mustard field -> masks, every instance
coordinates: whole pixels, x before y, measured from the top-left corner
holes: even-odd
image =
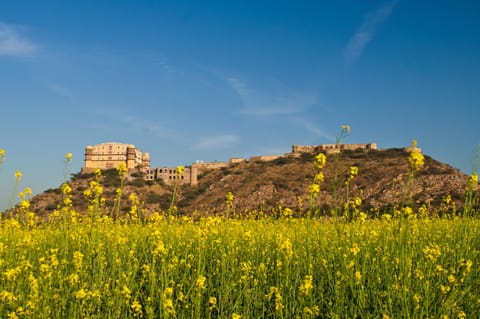
[[[88,207],[84,213],[72,209],[71,186],[66,180],[61,186],[62,202],[49,216],[41,218],[30,210],[30,188],[18,193],[20,203],[0,216],[0,318],[337,318],[477,318],[480,313],[480,222],[478,215],[478,176],[474,173],[467,179],[465,205],[456,211],[447,195],[439,208],[425,206],[415,207],[408,195],[415,182],[415,174],[423,165],[424,157],[413,145],[409,157],[409,180],[404,193],[405,202],[376,218],[361,210],[361,197],[349,198],[348,185],[360,172],[353,166],[345,180],[346,200],[332,210],[319,215],[317,197],[324,183],[323,168],[327,165],[325,154],[315,156],[311,183],[308,188],[309,200],[302,212],[281,206],[275,214],[253,212],[239,216],[234,210],[235,192],[227,192],[225,199],[225,212],[220,216],[194,217],[182,216],[175,205],[175,186],[170,207],[166,212],[146,212],[135,193],[123,194],[123,183],[128,174],[125,166],[118,167],[119,182],[114,203],[110,208],[102,196],[102,172],[98,169],[83,194]],[[130,202],[126,215],[121,203],[127,196]],[[17,171],[15,188],[22,175]],[[65,167],[73,156],[68,152]],[[4,150],[0,155],[0,165],[5,155]]]
[[[196,221],[186,218],[174,220],[162,218],[146,223],[117,223],[108,218],[100,218],[92,222],[47,224],[30,228],[22,227],[16,220],[4,220],[0,229],[0,317],[5,318],[474,318],[480,311],[480,220],[471,218],[371,220],[343,223],[304,219],[256,220],[237,220],[212,217]]]

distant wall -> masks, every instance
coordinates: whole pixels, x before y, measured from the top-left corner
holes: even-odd
[[[228,163],[224,162],[200,162],[192,164],[192,167],[195,167],[198,171],[199,172],[211,169],[217,169],[228,166]]]
[[[367,150],[376,150],[378,146],[374,143],[370,143],[366,144],[330,144],[308,145],[292,145],[292,154],[307,153],[317,153],[321,152],[332,153],[340,152],[342,150],[356,150],[360,149]]]
[[[250,157],[250,162],[268,161],[271,161],[279,158],[283,156],[277,155],[268,155],[266,156],[254,156]]]
[[[234,164],[246,162],[246,159],[244,158],[230,158],[229,160],[229,164]]]
[[[307,145],[308,146],[300,145],[293,145],[292,148],[292,153],[296,154],[297,153],[313,153],[315,150],[315,146]]]

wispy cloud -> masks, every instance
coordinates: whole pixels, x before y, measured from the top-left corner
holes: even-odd
[[[205,136],[200,138],[196,144],[191,147],[192,149],[199,150],[209,150],[216,149],[227,148],[232,146],[240,140],[237,136],[229,134],[223,134],[225,135]]]
[[[175,140],[175,136],[179,136],[172,131],[164,127],[156,122],[152,122],[148,120],[131,115],[120,116],[119,120],[129,127],[131,129],[135,129],[142,132],[144,134],[150,136]]]
[[[0,22],[0,56],[30,56],[34,54],[38,47],[32,42],[26,38],[20,35],[20,28],[14,26],[6,23]]]
[[[232,88],[239,96],[243,98],[248,98],[251,94],[255,93],[248,87],[248,85],[238,78],[230,77],[225,78]]]
[[[47,85],[48,89],[52,92],[60,96],[68,99],[72,99],[73,97],[73,93],[69,88],[53,83]]]
[[[362,55],[365,48],[367,44],[371,42],[376,31],[380,24],[382,23],[390,16],[394,6],[396,5],[397,1],[391,1],[386,3],[385,3],[374,11],[367,13],[364,18],[362,23],[350,39],[346,47],[344,54],[344,59],[347,64],[351,64],[355,63],[358,58]]]
[[[102,120],[101,126],[94,122],[87,124],[91,127],[99,128],[116,131],[117,130],[125,130],[125,128],[130,132],[138,133],[155,138],[166,139],[170,141],[181,141],[183,137],[181,132],[174,131],[161,123],[157,121],[154,122],[138,116],[127,109],[114,109],[107,107],[95,107],[88,110],[94,114],[91,118],[98,118]]]
[[[332,142],[334,142],[336,139],[333,135],[327,132],[321,128],[306,120],[301,118],[295,118],[294,120],[297,124],[301,126],[306,130],[312,133],[318,137],[326,140]]]
[[[302,112],[305,109],[297,105],[285,106],[281,106],[276,106],[266,107],[250,108],[246,108],[237,112],[237,114],[243,115],[265,117],[277,115],[290,115]]]
[[[161,69],[168,73],[175,74],[183,74],[185,73],[181,70],[174,67],[170,64],[163,60],[154,61],[152,65]]]
[[[316,103],[317,99],[315,95],[301,92],[297,92],[277,85],[270,89],[266,88],[262,90],[252,88],[244,81],[236,77],[226,77],[225,80],[242,101],[242,109],[235,113],[238,114],[252,116],[264,116],[289,115],[302,112],[310,106]]]

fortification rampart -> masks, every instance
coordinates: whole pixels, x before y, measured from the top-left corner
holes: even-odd
[[[250,162],[263,162],[272,161],[281,157],[283,156],[279,155],[265,155],[263,156],[254,156],[250,157]]]
[[[167,167],[150,168],[150,155],[147,153],[143,153],[133,145],[112,142],[86,147],[85,156],[85,164],[82,169],[82,173],[87,173],[93,171],[98,168],[103,169],[115,168],[122,163],[126,165],[129,172],[133,172],[139,168],[145,175],[145,180],[153,180],[162,179],[168,186],[174,183],[196,185],[198,184],[198,174],[208,170],[219,169],[227,167],[235,164],[247,162],[245,158],[236,157],[230,158],[228,162],[203,162],[199,161],[189,166],[184,167],[184,174],[179,174],[177,168]],[[287,153],[283,155],[267,155],[253,156],[249,158],[249,162],[268,162],[283,157],[298,157],[305,153],[337,153],[343,150],[376,150],[378,146],[374,143],[367,144],[330,144],[308,145],[292,145],[292,153]],[[419,148],[415,149],[421,152]]]
[[[378,146],[374,143],[370,143],[366,144],[330,144],[308,145],[292,145],[292,154],[307,153],[318,153],[322,152],[329,153],[337,153],[343,150],[376,150]]]
[[[246,158],[242,158],[244,157],[240,158],[230,158],[228,163],[231,165],[232,164],[237,164],[246,162]]]
[[[197,168],[198,172],[202,172],[206,170],[215,169],[219,169],[223,167],[227,167],[229,164],[225,162],[197,162],[191,165],[196,168]]]

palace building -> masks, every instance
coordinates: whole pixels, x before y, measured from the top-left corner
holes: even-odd
[[[138,168],[143,171],[150,168],[150,157],[149,153],[143,153],[133,145],[113,142],[109,142],[107,143],[99,144],[92,146],[86,146],[84,167],[82,168],[82,172],[90,172],[98,168],[103,169],[117,168],[123,162],[129,170]]]
[[[131,172],[137,169],[144,174],[145,180],[152,180],[162,179],[168,186],[175,183],[184,184],[197,185],[197,167],[185,166],[183,174],[179,175],[176,168],[163,167],[157,168],[151,168],[151,161],[149,153],[142,153],[135,145],[112,142],[108,142],[92,146],[88,145],[85,150],[85,161],[82,169],[82,173],[87,173],[92,172],[96,169],[115,169],[122,163],[126,165],[127,169]]]

